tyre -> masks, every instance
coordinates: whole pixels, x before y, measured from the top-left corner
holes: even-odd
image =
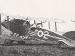
[[[18,44],[23,45],[26,43],[23,41],[18,41]]]
[[[4,44],[5,45],[11,45],[12,43],[13,42],[9,39],[5,39]]]

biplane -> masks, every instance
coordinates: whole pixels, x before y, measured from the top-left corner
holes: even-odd
[[[75,47],[75,40],[71,39],[75,37],[75,32],[74,31],[68,32],[65,33],[61,35],[56,32],[53,32],[47,29],[41,28],[37,26],[40,24],[42,25],[43,22],[39,23],[36,24],[36,27],[33,27],[34,24],[31,25],[29,21],[27,20],[18,19],[14,19],[9,21],[7,20],[5,20],[5,21],[1,23],[2,29],[3,31],[1,32],[5,31],[4,32],[6,31],[6,34],[8,31],[9,35],[2,34],[4,35],[0,36],[3,38],[4,36],[4,42],[2,42],[6,45],[9,45],[13,43],[19,43],[23,44],[24,42],[24,44],[28,41],[33,41],[29,43],[32,44],[33,44],[34,41],[36,45],[39,41],[42,45],[41,41],[42,42],[46,43],[46,42],[50,44],[57,44],[58,46],[62,46],[60,45],[65,44],[67,46],[71,47]],[[35,24],[35,21],[34,22]]]

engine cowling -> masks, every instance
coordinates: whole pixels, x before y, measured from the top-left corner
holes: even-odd
[[[4,21],[2,24],[2,25],[14,33],[16,33],[20,35],[21,36],[26,35],[27,34],[30,27],[30,23],[27,21],[19,19],[14,19],[10,21]],[[9,24],[8,25],[8,23],[9,23]]]

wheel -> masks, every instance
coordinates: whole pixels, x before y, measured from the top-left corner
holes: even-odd
[[[69,31],[71,32],[67,32],[62,35],[64,36],[71,39],[71,40],[75,40],[75,31]]]
[[[24,45],[26,43],[23,41],[18,41],[18,44]]]
[[[13,42],[9,39],[5,39],[4,44],[5,45],[11,45],[12,43]]]

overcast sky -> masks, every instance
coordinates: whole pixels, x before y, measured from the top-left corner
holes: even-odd
[[[63,19],[67,21],[71,19],[74,19],[75,21],[75,0],[0,0],[0,12],[3,13],[10,15],[25,16],[29,16],[33,17],[34,15],[34,17],[38,16],[41,17],[39,16],[43,17],[48,16],[48,17],[52,17],[60,19]],[[75,30],[75,24],[73,23],[74,24],[69,23],[64,25],[66,25],[65,27],[62,23],[62,25],[61,24],[59,28],[61,31],[61,27],[63,29],[62,32],[63,30],[66,31],[64,29],[67,25],[68,27],[65,29],[74,29]],[[72,26],[73,24],[74,26]],[[63,28],[62,26],[63,25]]]
[[[10,15],[14,15],[27,16],[47,16],[61,18],[66,19],[64,18],[68,19],[71,18],[75,18],[75,0],[0,0],[0,12],[5,13]]]

